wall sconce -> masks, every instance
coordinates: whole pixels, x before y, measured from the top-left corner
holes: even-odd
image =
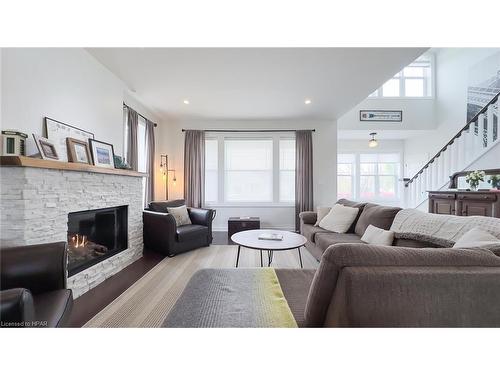
[[[169,198],[168,192],[169,172],[173,172],[173,178],[172,180],[175,187],[176,183],[176,180],[175,169],[169,169],[168,164],[168,155],[160,155],[160,171],[162,172],[164,181],[165,181],[165,199],[168,200]]]
[[[378,133],[373,132],[369,135],[373,137],[369,140],[368,145],[370,148],[374,148],[378,146],[378,140],[375,139],[375,135]]]

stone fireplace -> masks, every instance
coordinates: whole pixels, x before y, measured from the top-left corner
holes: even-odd
[[[71,168],[84,169],[81,165],[23,157],[20,161],[31,164],[19,166],[7,166],[2,161],[1,174],[1,201],[0,234],[2,246],[14,246],[63,241],[68,242],[69,257],[68,270],[68,288],[73,290],[74,297],[78,297],[142,256],[143,247],[142,232],[143,188],[143,174],[129,171],[109,170],[86,165],[87,170],[67,170]]]

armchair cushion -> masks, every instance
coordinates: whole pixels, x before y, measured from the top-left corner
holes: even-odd
[[[181,205],[183,206],[175,207],[168,207],[167,209],[169,214],[170,214],[174,217],[177,226],[188,225],[192,224],[189,215],[187,208],[185,205]]]
[[[176,230],[177,238],[179,242],[191,241],[195,238],[205,237],[208,236],[208,227],[200,225],[193,224],[189,225],[185,225],[177,227]]]

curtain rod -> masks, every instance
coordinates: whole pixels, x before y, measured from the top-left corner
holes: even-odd
[[[249,130],[235,129],[237,130],[225,129],[202,129],[206,132],[242,132],[246,133],[253,132],[294,132],[298,130],[303,130],[301,129],[265,129],[259,130],[253,129]],[[182,132],[185,132],[187,130],[200,130],[198,129],[182,129]],[[315,129],[303,129],[306,130],[310,130],[315,133]]]
[[[146,120],[153,122],[152,121],[148,119],[144,116],[138,112],[134,109],[124,103],[123,104],[124,109],[125,107],[133,110],[136,112],[137,112],[138,116],[142,117],[145,121]],[[157,124],[155,123],[153,123],[155,128],[156,126],[157,128]]]

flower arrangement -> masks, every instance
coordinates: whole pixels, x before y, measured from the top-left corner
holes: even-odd
[[[466,177],[466,181],[469,185],[472,191],[476,191],[479,185],[479,183],[484,181],[485,173],[484,171],[474,171],[469,173]]]
[[[490,183],[493,189],[500,189],[500,175],[492,175],[488,181],[486,182]]]

